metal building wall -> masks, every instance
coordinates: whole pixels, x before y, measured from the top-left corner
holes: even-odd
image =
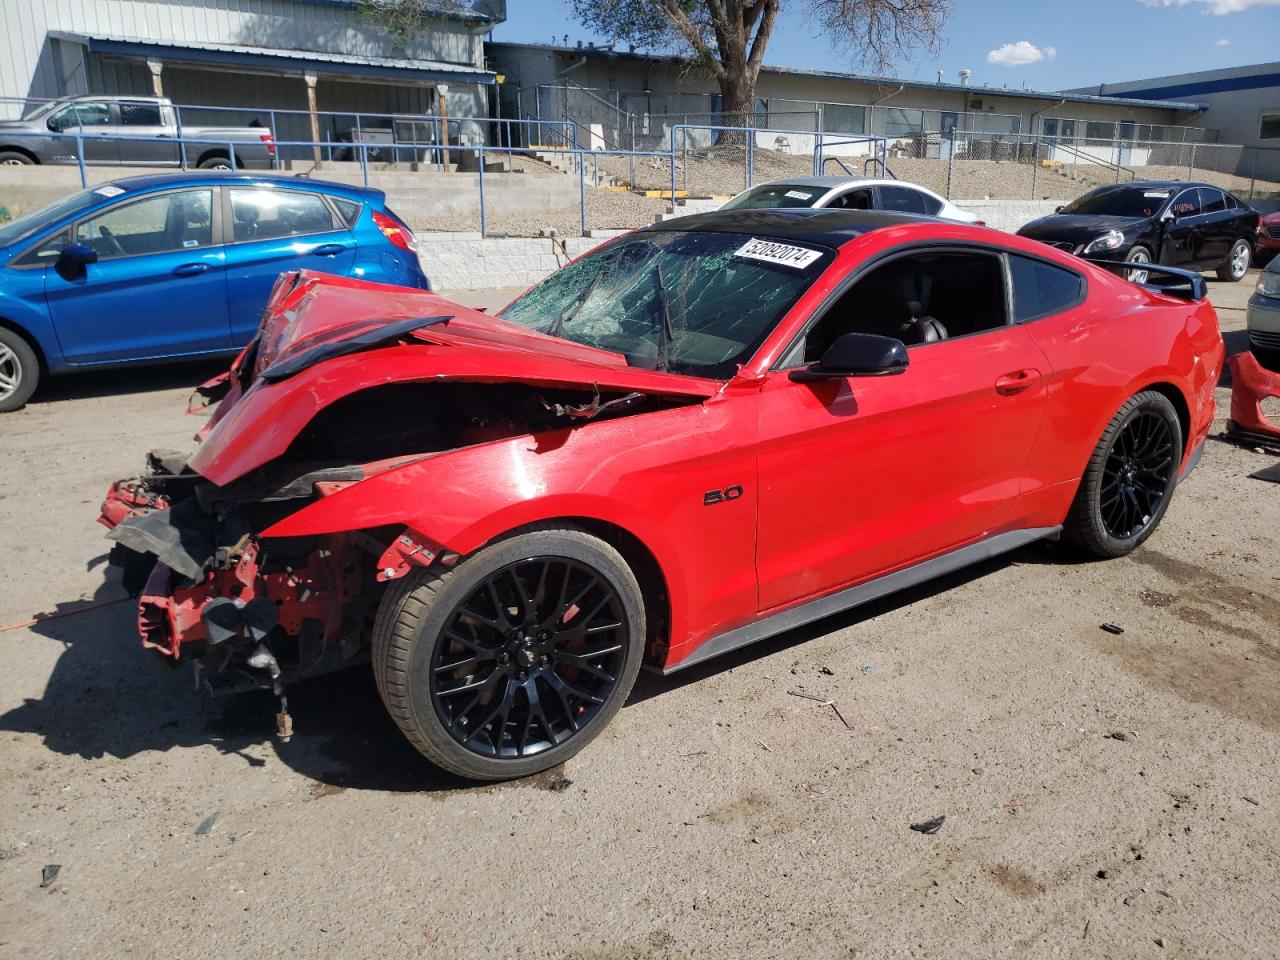
[[[338,3],[300,2],[293,0],[0,0],[0,97],[48,97],[94,89],[90,81],[101,81],[124,91],[137,81],[132,68],[99,63],[100,75],[84,75],[77,55],[61,56],[48,31],[120,36],[133,39],[225,43],[370,56],[401,56],[484,68],[483,37],[460,24],[444,23],[434,27],[406,52],[394,52],[385,38],[365,26],[352,7]]]

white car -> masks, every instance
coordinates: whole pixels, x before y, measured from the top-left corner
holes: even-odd
[[[955,206],[939,195],[919,185],[897,180],[854,176],[810,176],[773,181],[751,187],[726,202],[720,209],[822,208],[864,210],[881,210],[921,214],[973,224],[985,225],[976,215]]]

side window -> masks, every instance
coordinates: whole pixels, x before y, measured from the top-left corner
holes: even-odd
[[[110,209],[75,225],[75,241],[86,243],[95,249],[101,259],[151,254],[207,246],[212,243],[212,188],[171,193],[127,203]]]
[[[58,231],[31,248],[14,261],[12,265],[20,267],[51,263],[55,261],[63,248],[71,243],[72,229],[68,227]]]
[[[1071,307],[1082,299],[1084,292],[1084,279],[1072,271],[1028,257],[1010,254],[1008,259],[1013,286],[1015,321],[1019,323],[1030,321]]]
[[[924,201],[924,195],[915,190],[905,187],[889,185],[879,187],[881,209],[892,211],[920,214],[927,213]]]
[[[1225,208],[1229,210],[1238,209],[1240,205],[1232,195],[1228,193],[1224,193]]]
[[[337,208],[342,219],[348,228],[353,227],[358,220],[362,208],[360,204],[353,201],[340,198],[331,198]]]
[[[162,122],[159,104],[147,102],[124,102],[119,105],[120,115],[120,121],[123,125],[136,126],[161,126]]]
[[[944,202],[937,198],[921,192],[919,193],[920,201],[924,206],[924,212],[931,216],[936,216],[941,210]]]
[[[237,189],[230,190],[233,221],[233,239],[238,242],[286,237],[331,231],[335,229],[334,217],[321,195],[302,191],[263,189]]]
[[[834,198],[827,206],[833,209],[862,210],[868,210],[873,208],[871,190],[866,188],[848,191]]]
[[[1195,216],[1202,212],[1198,189],[1189,189],[1184,191],[1174,199],[1171,210],[1179,218]]]
[[[1202,204],[1202,212],[1206,214],[1220,212],[1224,211],[1227,207],[1224,195],[1221,190],[1213,189],[1201,188],[1199,192]]]
[[[110,108],[106,102],[76,102],[58,111],[47,122],[48,128],[55,131],[82,126],[107,125],[110,121]]]
[[[899,338],[909,347],[975,334],[1007,325],[1003,266],[999,257],[986,252],[942,251],[910,254],[873,268],[838,299],[806,335],[803,351],[795,350],[789,356],[795,363],[816,361],[839,336],[853,331]]]

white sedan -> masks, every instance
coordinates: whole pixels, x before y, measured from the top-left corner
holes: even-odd
[[[880,210],[914,213],[980,225],[984,224],[976,215],[955,206],[939,195],[921,186],[899,180],[852,176],[810,176],[773,181],[751,187],[726,202],[721,209],[822,208],[862,210]]]

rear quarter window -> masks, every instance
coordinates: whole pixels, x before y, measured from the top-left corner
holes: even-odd
[[[360,204],[350,200],[336,197],[330,197],[335,206],[343,222],[348,228],[353,227],[358,220],[362,208]]]
[[[1013,288],[1015,322],[1024,323],[1068,309],[1083,300],[1085,292],[1085,282],[1083,277],[1070,270],[1028,257],[1010,254],[1008,258]]]

